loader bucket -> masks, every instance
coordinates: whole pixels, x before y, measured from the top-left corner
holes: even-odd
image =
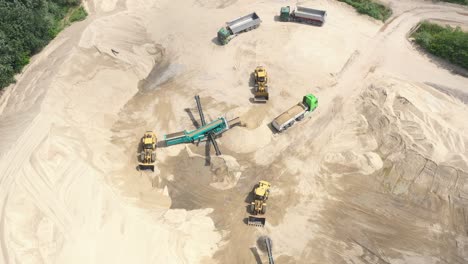
[[[253,226],[264,227],[266,220],[266,218],[259,217],[249,216],[247,224]]]
[[[254,101],[258,103],[265,103],[269,100],[269,96],[268,92],[257,92],[254,97]]]
[[[143,163],[139,163],[139,167],[138,165],[139,170],[150,170],[154,171],[155,164],[153,163],[147,163],[149,164]]]

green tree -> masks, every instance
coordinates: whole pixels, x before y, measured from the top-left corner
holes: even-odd
[[[72,13],[79,9],[80,0],[0,0],[0,88],[4,87],[14,81],[14,74],[18,73],[29,61],[30,56],[40,51],[68,22],[63,21],[68,13]],[[79,19],[83,19],[87,12],[83,11],[77,13]]]
[[[460,27],[453,28],[448,26],[444,27],[439,25],[426,22],[423,22],[418,29],[413,35],[418,45],[419,45],[430,53],[447,60],[468,70],[468,33],[462,31]]]

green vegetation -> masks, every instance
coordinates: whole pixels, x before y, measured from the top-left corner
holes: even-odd
[[[455,28],[447,26],[445,27],[439,25],[426,22],[423,22],[412,36],[420,46],[432,54],[447,60],[468,70],[468,33],[462,31],[459,27]]]
[[[374,2],[370,0],[340,0],[338,1],[344,2],[354,7],[359,13],[368,15],[378,20],[386,21],[391,15],[392,14],[392,10],[384,5],[379,3]]]
[[[14,82],[14,74],[19,73],[24,66],[29,63],[29,57],[38,52],[65,27],[74,21],[81,20],[86,16],[86,11],[80,6],[80,0],[0,0],[0,89]]]
[[[81,21],[85,19],[88,14],[87,13],[85,9],[81,6],[79,6],[79,7],[73,10],[69,18],[69,20],[70,22]]]
[[[468,5],[468,0],[442,0],[442,1],[454,3],[464,5]]]

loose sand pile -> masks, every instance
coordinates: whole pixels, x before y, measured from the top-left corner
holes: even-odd
[[[0,263],[259,263],[267,261],[265,252],[257,249],[259,236],[268,235],[273,241],[273,252],[277,263],[465,263],[468,258],[468,244],[466,212],[468,195],[467,108],[463,102],[468,81],[419,53],[406,38],[406,34],[422,19],[448,19],[467,24],[466,8],[418,1],[388,1],[394,9],[394,18],[384,24],[358,14],[350,7],[338,1],[306,1],[304,5],[328,10],[328,22],[322,27],[275,21],[280,7],[292,1],[200,0],[177,3],[168,0],[140,1],[89,0],[84,2],[90,14],[87,20],[71,25],[38,55],[0,99]],[[200,95],[206,119],[211,120],[226,115],[228,119],[240,116],[244,125],[233,128],[217,140],[224,156],[214,157],[214,149],[204,143],[157,148],[156,172],[136,170],[139,141],[145,130],[154,130],[161,141],[164,134],[184,130],[193,130],[200,124],[194,98],[196,94]],[[272,119],[299,101],[305,93],[313,93],[319,97],[319,109],[284,133],[276,134],[268,125]],[[262,229],[246,226],[252,188],[260,180],[269,180],[273,185],[268,203],[266,228]],[[260,28],[238,36],[226,46],[219,46],[215,39],[217,31],[226,21],[256,10],[263,21]],[[252,70],[258,65],[265,65],[270,75],[270,101],[263,105],[251,104]]]

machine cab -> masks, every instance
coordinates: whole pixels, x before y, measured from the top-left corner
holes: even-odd
[[[282,7],[280,11],[280,20],[283,21],[289,21],[290,15],[290,6],[284,6],[286,7]]]
[[[157,142],[156,135],[151,131],[147,131],[144,135],[142,141],[144,150],[145,149],[155,149],[156,147],[156,140]]]
[[[318,105],[318,99],[312,94],[308,94],[303,97],[303,101],[302,103],[308,107],[308,111],[310,112],[316,109]]]
[[[219,43],[223,45],[227,44],[229,42],[229,38],[231,34],[230,34],[229,30],[223,27],[218,31],[217,36]]]
[[[255,71],[255,74],[258,82],[262,82],[260,83],[266,82],[266,71],[262,66],[258,66]]]

